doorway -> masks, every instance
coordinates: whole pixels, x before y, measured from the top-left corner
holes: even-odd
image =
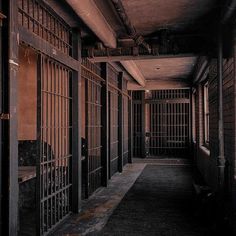
[[[191,128],[190,130],[190,126],[191,122],[190,111],[190,93],[189,89],[174,89],[170,90],[158,90],[154,91],[146,92],[145,97],[145,139],[146,153],[147,157],[155,158],[156,157],[160,158],[163,157],[174,157],[178,158],[187,157],[189,153]]]

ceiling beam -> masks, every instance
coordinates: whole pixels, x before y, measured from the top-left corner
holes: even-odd
[[[73,9],[77,14],[84,22],[95,34],[104,44],[107,47],[112,48],[116,48],[117,44],[116,34],[115,33],[101,12],[96,5],[93,0],[83,0],[82,2],[77,0],[66,0],[68,3]]]
[[[143,75],[138,67],[134,61],[122,61],[120,62],[122,65],[126,70],[137,82],[141,87],[144,87],[146,85],[146,81]]]
[[[167,80],[161,79],[158,79],[154,80],[146,80],[146,84],[145,86],[141,86],[137,84],[132,82],[128,82],[128,87],[127,85],[128,90],[149,90],[166,89],[189,88],[191,85],[189,81],[181,79],[165,79]]]
[[[131,56],[133,55],[127,56],[108,56],[94,57],[89,59],[93,62],[112,62],[127,61],[134,60],[132,61],[138,60],[142,60],[157,59],[174,58],[178,58],[193,57],[200,56],[197,54],[191,53],[188,53],[184,54],[172,54],[154,55],[145,55]]]

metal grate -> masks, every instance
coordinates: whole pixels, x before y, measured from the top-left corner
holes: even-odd
[[[133,156],[136,157],[141,157],[142,155],[142,91],[135,91],[132,93],[133,105],[132,109],[133,115]]]
[[[71,91],[72,87],[71,82],[72,71],[61,64],[43,55],[41,57],[39,70],[41,73],[41,77],[38,85],[40,90],[41,103],[39,108],[41,112],[40,131],[40,162],[38,168],[37,174],[40,184],[39,192],[40,222],[40,235],[46,235],[63,219],[71,213],[71,190],[72,186],[71,177],[71,162],[72,158],[71,149],[71,136],[72,132],[71,109],[72,102]]]
[[[110,65],[108,68],[108,72],[109,92],[109,107],[110,137],[110,156],[110,177],[114,175],[118,170],[119,155],[118,152],[119,141],[118,132],[119,126],[118,122],[119,108],[118,100],[119,100],[118,79],[118,74]]]
[[[158,90],[150,91],[145,93],[145,99],[157,100],[166,99],[181,99],[181,98],[185,99],[189,99],[189,89],[171,89],[167,90]]]
[[[148,92],[151,93],[152,101],[146,100],[146,128],[146,149],[147,155],[152,156],[171,156],[182,157],[188,155],[190,136],[190,107],[189,90],[185,89],[186,90],[163,90]]]
[[[71,55],[72,49],[72,32],[70,27],[62,20],[51,11],[41,2],[37,0],[18,0],[18,24],[26,28],[30,31],[48,42],[56,48],[67,55]]]
[[[102,177],[102,164],[101,153],[102,149],[101,140],[101,131],[102,127],[101,122],[101,111],[102,107],[101,102],[101,91],[103,79],[100,76],[101,72],[100,67],[90,62],[89,60],[83,59],[82,64],[82,76],[85,80],[85,89],[86,111],[86,135],[87,145],[88,149],[85,162],[86,162],[84,170],[84,178],[82,181],[86,182],[85,185],[85,191],[84,196],[87,197],[90,195],[98,188],[103,184],[101,183]]]

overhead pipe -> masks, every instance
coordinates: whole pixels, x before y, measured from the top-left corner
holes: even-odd
[[[151,52],[151,48],[149,44],[145,42],[145,40],[142,35],[138,35],[135,28],[130,21],[129,18],[126,13],[123,5],[121,1],[122,0],[112,0],[114,6],[118,14],[126,29],[131,38],[134,40],[137,45],[142,45],[150,54]]]
[[[227,22],[232,16],[236,9],[236,2],[235,0],[231,0],[230,5],[229,3],[226,7],[226,9],[223,15],[222,16],[221,22],[223,25],[227,23]]]
[[[134,61],[130,60],[132,61],[122,61],[120,62],[130,75],[143,87],[145,87],[146,83],[146,81],[143,75]]]
[[[95,34],[104,44],[107,47],[112,48],[116,48],[117,45],[116,34],[108,23],[103,15],[96,5],[93,0],[85,0],[81,1],[75,0],[66,0],[68,3],[73,9],[77,14],[84,22]]]

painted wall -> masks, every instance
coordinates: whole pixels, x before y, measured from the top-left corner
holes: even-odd
[[[18,107],[17,105],[18,113],[18,140],[36,140],[37,116],[36,112],[37,106],[37,56],[36,52],[29,48],[25,46],[20,46],[19,53],[19,65],[18,88]]]

